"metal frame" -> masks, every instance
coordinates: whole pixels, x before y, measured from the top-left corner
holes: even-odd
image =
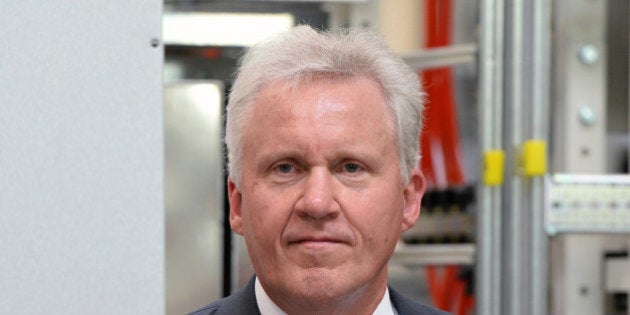
[[[605,1],[590,1],[581,0],[570,3],[555,0],[554,15],[555,26],[554,35],[562,41],[557,41],[554,47],[554,95],[556,123],[554,125],[554,171],[567,173],[586,172],[602,173],[605,169],[603,156],[605,140],[604,111],[605,90],[604,27]],[[570,234],[553,237],[551,244],[552,251],[551,268],[551,312],[558,315],[603,314],[603,300],[600,288],[601,276],[596,270],[601,270],[601,247],[604,242],[601,236]],[[591,120],[578,120],[580,108],[589,108]]]
[[[516,165],[508,162],[504,194],[505,214],[505,225],[504,232],[506,241],[504,254],[505,258],[505,266],[502,286],[505,290],[506,299],[503,308],[505,314],[521,314],[528,299],[521,298],[527,293],[526,283],[530,272],[523,272],[527,265],[525,261],[526,249],[523,245],[527,240],[527,227],[529,223],[523,211],[524,206],[522,202],[524,182],[517,172]],[[505,144],[507,161],[515,161],[518,153],[518,148],[524,139],[522,118],[524,113],[524,74],[526,70],[522,61],[524,53],[524,25],[523,18],[524,5],[523,0],[515,0],[506,4],[506,28],[510,36],[506,36],[506,88],[506,115],[507,123]]]
[[[551,100],[550,96],[551,76],[551,24],[552,8],[550,2],[545,0],[532,0],[530,10],[532,17],[530,21],[533,31],[533,46],[531,50],[533,58],[532,76],[531,81],[532,109],[533,113],[529,133],[533,139],[544,139],[549,144],[550,116]],[[548,304],[549,270],[548,266],[549,254],[549,241],[544,231],[544,177],[531,178],[529,195],[525,199],[536,201],[531,206],[531,219],[533,223],[531,227],[531,242],[530,263],[532,275],[531,279],[530,296],[532,302],[530,314],[546,314],[548,310]]]
[[[502,125],[503,77],[503,49],[504,1],[498,0],[482,0],[480,6],[481,34],[479,58],[479,104],[480,134],[479,139],[482,152],[501,148],[503,130]],[[502,271],[501,252],[501,217],[501,187],[484,186],[479,188],[477,241],[476,290],[476,314],[501,315],[501,275]]]
[[[578,0],[569,2],[563,1],[555,1],[554,13],[555,37],[562,40],[555,41],[554,52],[554,97],[556,122],[554,126],[554,169],[559,172],[577,172],[600,173],[605,172],[605,158],[606,106],[606,34],[605,25],[607,1]]]
[[[399,264],[412,267],[431,265],[442,265],[446,264],[465,265],[472,265],[474,262],[475,246],[472,244],[450,244],[448,245],[424,245],[420,246],[414,245],[399,245],[394,252],[392,260]]]
[[[608,1],[597,1],[577,0],[570,3],[563,1],[554,1],[554,34],[555,38],[553,79],[555,112],[554,119],[554,171],[566,173],[604,173],[606,169],[606,125],[607,69],[606,16]],[[609,252],[628,251],[630,238],[626,235],[572,233],[559,235],[552,238],[550,243],[551,253],[551,297],[550,313],[560,315],[605,314],[605,282],[606,262],[605,255]]]
[[[530,139],[546,141],[549,133],[548,129],[550,60],[551,4],[547,1],[504,0],[482,1],[481,12],[480,78],[480,143],[483,150],[505,149],[506,155],[505,183],[500,186],[480,188],[478,223],[477,288],[477,314],[511,314],[518,315],[547,313],[547,237],[544,231],[544,181],[542,177],[525,177],[518,164],[523,143]]]
[[[546,179],[546,192],[545,201],[546,205],[545,226],[546,232],[552,236],[561,233],[595,233],[618,234],[630,234],[630,176],[618,174],[614,175],[556,174]]]
[[[449,66],[472,63],[476,61],[476,55],[478,51],[477,46],[472,44],[463,44],[457,45],[436,48],[426,49],[409,53],[402,56],[403,59],[408,65],[416,70]]]
[[[555,238],[551,244],[552,251],[554,255],[552,262],[552,281],[553,287],[550,314],[565,315],[604,315],[606,275],[604,275],[606,262],[605,255],[610,252],[628,251],[630,240],[627,236],[620,235],[614,236],[602,234],[564,234]]]
[[[544,228],[544,178],[540,176],[526,176],[521,169],[520,160],[525,141],[534,139],[548,143],[550,94],[549,88],[550,66],[550,26],[551,6],[548,1],[535,1],[513,0],[506,4],[505,91],[505,107],[507,123],[505,144],[508,159],[504,192],[504,233],[505,239],[503,285],[505,296],[502,314],[547,314],[547,256],[548,241]]]

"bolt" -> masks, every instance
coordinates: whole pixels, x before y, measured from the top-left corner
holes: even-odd
[[[597,62],[599,58],[599,51],[597,47],[591,44],[587,44],[582,46],[579,48],[578,56],[582,63],[586,65],[591,65]]]
[[[581,123],[585,126],[592,126],[596,121],[597,120],[597,116],[595,112],[591,107],[587,106],[582,106],[578,111],[578,116]]]
[[[579,290],[580,294],[584,296],[588,295],[589,291],[589,288],[586,286],[581,286]]]
[[[158,47],[159,45],[159,40],[156,38],[155,38],[150,41],[152,42],[150,42],[152,47]]]

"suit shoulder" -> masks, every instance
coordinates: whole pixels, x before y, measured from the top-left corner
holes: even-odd
[[[409,314],[418,315],[449,315],[449,313],[443,311],[429,306],[418,303],[412,300],[397,292],[393,288],[389,287],[390,294],[390,298],[394,306],[400,315],[405,315]]]
[[[191,313],[188,315],[230,315],[234,314],[245,315],[260,315],[255,299],[253,295],[251,297],[237,293],[214,302]]]
[[[212,315],[216,314],[222,303],[223,299],[221,299],[203,307],[199,309],[188,314],[189,315]]]
[[[214,302],[191,313],[188,315],[230,315],[234,314],[245,315],[260,315],[255,296],[254,287],[254,278],[252,277],[248,284],[231,295]]]
[[[431,307],[424,305],[420,304],[419,307],[421,310],[422,311],[418,314],[429,315],[450,315],[450,313]]]

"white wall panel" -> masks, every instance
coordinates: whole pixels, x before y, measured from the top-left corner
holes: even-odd
[[[0,314],[159,314],[164,312],[164,239],[162,89],[162,48],[151,44],[152,40],[160,38],[162,1],[9,1],[3,3],[0,17],[0,177]]]

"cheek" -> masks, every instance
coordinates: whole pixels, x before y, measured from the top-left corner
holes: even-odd
[[[374,194],[375,198],[363,198],[354,204],[355,211],[347,214],[351,223],[361,234],[365,242],[377,246],[381,246],[384,244],[389,244],[393,241],[397,241],[399,234],[402,217],[402,203],[391,195],[385,194]]]
[[[254,183],[243,197],[243,215],[245,230],[245,234],[253,239],[260,240],[278,238],[282,231],[282,223],[286,221],[283,217],[286,215],[281,200],[277,196],[261,185]]]

